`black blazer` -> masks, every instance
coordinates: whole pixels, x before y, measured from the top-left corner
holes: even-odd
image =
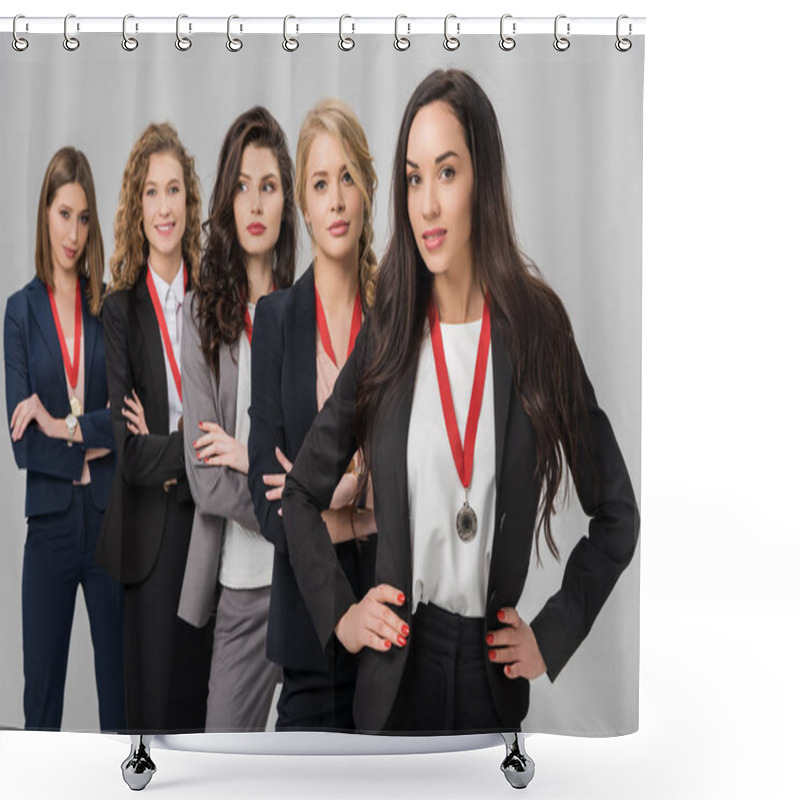
[[[102,328],[100,321],[90,313],[85,295],[86,279],[80,278],[81,287],[84,373],[84,412],[79,419],[83,441],[69,448],[68,441],[46,437],[35,424],[29,425],[20,441],[13,443],[13,452],[18,468],[27,469],[25,515],[30,516],[63,511],[72,503],[73,481],[80,480],[87,448],[109,448],[113,452],[89,462],[92,501],[99,511],[106,508],[115,467],[114,443],[109,412]],[[46,286],[39,278],[35,278],[8,299],[4,323],[4,343],[7,411],[9,423],[14,410],[20,401],[36,393],[49,413],[60,419],[70,414],[69,396],[60,346]]]
[[[169,432],[167,374],[158,322],[146,284],[147,268],[145,264],[133,288],[110,293],[103,304],[102,313],[112,423],[118,454],[118,462],[109,502],[97,548],[97,560],[112,576],[125,583],[138,583],[146,578],[154,566],[162,540],[169,492],[177,492],[178,502],[193,503],[186,478],[182,432]],[[134,388],[144,406],[149,435],[134,435],[128,429],[122,412],[124,395],[130,396]],[[176,478],[178,486],[165,486],[165,482]]]
[[[317,414],[316,327],[315,287],[313,270],[310,266],[291,288],[266,295],[259,300],[255,314],[252,343],[250,430],[248,445],[249,467],[248,482],[261,532],[275,547],[267,641],[267,655],[269,659],[291,669],[325,671],[329,668],[329,655],[321,646],[289,560],[283,518],[277,514],[282,502],[267,502],[262,476],[266,473],[279,473],[283,470],[275,456],[275,447],[279,446],[290,461],[294,461]],[[354,543],[343,543],[330,551],[338,553],[337,564],[351,587],[358,583]]]
[[[608,419],[597,404],[591,383],[582,373],[589,409],[588,443],[596,458],[594,471],[585,455],[570,466],[581,507],[591,519],[588,536],[580,539],[567,560],[562,585],[531,623],[552,681],[586,636],[615,582],[634,554],[640,521],[631,482]],[[284,518],[291,562],[323,646],[331,640],[336,623],[356,599],[338,566],[320,515],[356,448],[353,432],[355,391],[366,357],[366,325],[327,402],[320,412],[288,476],[283,496]],[[514,389],[509,355],[501,330],[502,322],[495,313],[492,328],[496,456],[496,512],[485,616],[485,632],[497,628],[496,612],[502,607],[515,607],[521,596],[529,567],[540,485],[534,483],[537,438]],[[394,403],[383,409],[377,422],[372,469],[378,541],[376,584],[387,583],[405,592],[406,606],[394,609],[409,624],[412,586],[407,474],[407,440],[416,368],[406,376]],[[354,707],[355,724],[362,731],[381,731],[395,699],[413,637],[413,627],[408,647],[381,653],[365,648],[361,651]],[[504,677],[502,666],[485,659],[494,704],[504,727],[518,729],[529,705],[529,681]]]

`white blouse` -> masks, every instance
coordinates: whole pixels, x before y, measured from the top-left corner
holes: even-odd
[[[234,520],[226,520],[218,580],[225,587],[231,589],[250,589],[270,586],[274,554],[274,546],[257,531],[248,530]],[[250,428],[249,408],[251,395],[251,347],[244,329],[239,339],[235,439],[240,442],[247,442]],[[250,315],[254,318],[255,304],[248,304]]]
[[[426,329],[418,364],[408,434],[407,461],[412,561],[412,612],[422,602],[435,604],[443,609],[468,617],[484,617],[493,539],[496,495],[493,367],[490,349],[476,438],[473,470],[468,500],[478,519],[477,536],[470,542],[461,541],[456,531],[456,517],[465,500],[465,491],[458,474],[449,443],[439,391],[429,331]],[[440,324],[457,425],[463,446],[482,321],[461,324]]]
[[[181,266],[172,282],[168,283],[158,275],[154,269],[148,264],[162,309],[170,338],[174,356],[179,369],[181,365],[181,340],[183,316],[181,310],[185,295],[184,278],[185,264],[181,261]],[[162,336],[162,349],[167,379],[169,416],[169,426],[170,432],[176,432],[178,428],[178,422],[182,414],[182,402],[174,379],[165,344]]]

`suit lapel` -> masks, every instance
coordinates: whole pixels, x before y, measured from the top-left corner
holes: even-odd
[[[296,301],[294,305],[295,318],[288,327],[292,334],[286,344],[292,363],[298,366],[295,376],[297,383],[295,390],[298,415],[298,428],[306,432],[311,426],[317,414],[316,327],[316,315],[315,286],[313,274],[313,267],[309,267],[306,273],[301,277],[296,286]]]
[[[220,423],[224,430],[235,434],[236,426],[236,409],[238,396],[239,339],[230,346],[220,345],[219,356],[220,365],[218,390]]]
[[[130,353],[133,360],[144,358],[145,368],[152,381],[151,390],[148,394],[146,413],[148,423],[154,432],[165,434],[169,432],[169,415],[167,378],[161,338],[158,322],[146,284],[147,268],[145,264],[133,289],[133,310],[138,322],[142,337],[144,353]],[[133,375],[142,373],[134,367]],[[144,391],[143,387],[134,387],[138,392]]]
[[[497,495],[500,494],[500,481],[503,475],[502,471],[506,428],[508,419],[509,403],[512,385],[512,371],[509,355],[499,329],[501,325],[495,324],[493,319],[491,340],[494,393],[496,476]]]
[[[90,386],[90,379],[93,372],[90,365],[93,365],[94,351],[96,345],[98,329],[98,323],[95,317],[92,316],[89,310],[85,293],[86,284],[86,280],[81,278],[82,304],[82,311],[83,319],[82,328],[83,332],[84,384],[84,405],[87,410],[90,406],[89,400],[91,389],[94,389],[93,385]]]
[[[69,397],[64,364],[57,332],[46,286],[38,279],[33,282],[31,291],[28,298],[33,317],[40,330],[56,370],[55,374],[59,375],[59,384],[63,386],[64,397]]]

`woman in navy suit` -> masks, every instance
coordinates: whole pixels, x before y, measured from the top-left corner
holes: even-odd
[[[8,299],[4,325],[6,396],[13,450],[18,467],[27,470],[25,511],[28,521],[22,580],[24,699],[26,729],[60,729],[69,646],[77,587],[82,586],[88,612],[93,644],[101,730],[117,731],[125,728],[122,652],[122,586],[95,564],[94,554],[115,468],[114,446],[108,401],[102,327],[97,317],[102,297],[103,249],[91,170],[84,153],[65,146],[52,157],[44,178],[38,206],[35,262],[36,278]]]
[[[325,650],[316,638],[310,615],[299,592],[286,546],[279,503],[286,475],[319,409],[323,406],[351,349],[362,321],[362,306],[371,303],[376,262],[372,247],[372,208],[376,179],[366,137],[351,108],[339,100],[324,100],[308,113],[300,129],[296,160],[296,195],[314,246],[314,262],[291,289],[263,297],[257,305],[253,331],[251,422],[249,438],[249,485],[262,534],[275,545],[267,646],[267,657],[283,667],[283,687],[278,704],[277,729],[351,730],[356,660],[339,645]],[[374,549],[374,518],[369,501],[364,509],[356,510],[357,461],[353,461],[325,507],[324,516],[337,559],[354,594],[361,596],[360,586],[372,584]]]
[[[367,326],[288,475],[282,502],[289,556],[323,648],[337,642],[360,656],[354,715],[360,730],[414,733],[517,731],[529,707],[529,681],[545,674],[554,681],[585,637],[636,548],[639,518],[631,482],[608,419],[598,405],[579,355],[566,311],[558,297],[518,251],[507,194],[502,141],[492,105],[479,85],[463,71],[432,72],[415,90],[404,112],[393,167],[394,231],[379,271],[375,301]],[[333,555],[320,513],[356,448],[362,447],[374,487],[378,540],[376,585],[359,601]],[[590,525],[568,557],[561,587],[529,623],[517,612],[535,542],[538,559],[540,532],[553,555],[559,554],[549,526],[567,467]]]

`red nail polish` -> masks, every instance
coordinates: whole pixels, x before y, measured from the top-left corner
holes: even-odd
[[[389,640],[384,640],[384,646],[387,650],[388,649],[391,647],[391,644]]]
[[[489,658],[489,659],[494,661],[496,658],[496,651],[492,650],[490,650],[488,654]]]
[[[400,646],[404,647],[407,643],[407,641],[403,636],[399,636],[398,638],[398,642]]]
[[[497,616],[498,620],[503,621],[505,618],[505,613],[503,610],[499,610],[501,611],[498,611]]]
[[[492,634],[487,634],[486,639],[486,643],[490,645],[494,644],[494,638]]]
[[[205,460],[204,458],[204,463],[208,464],[209,463],[209,459],[207,457]]]
[[[405,603],[405,596],[403,593],[399,593],[401,594],[398,594],[398,603],[402,605],[403,604]]]
[[[409,626],[404,624],[401,629],[402,635],[404,636],[408,636],[410,632]]]

